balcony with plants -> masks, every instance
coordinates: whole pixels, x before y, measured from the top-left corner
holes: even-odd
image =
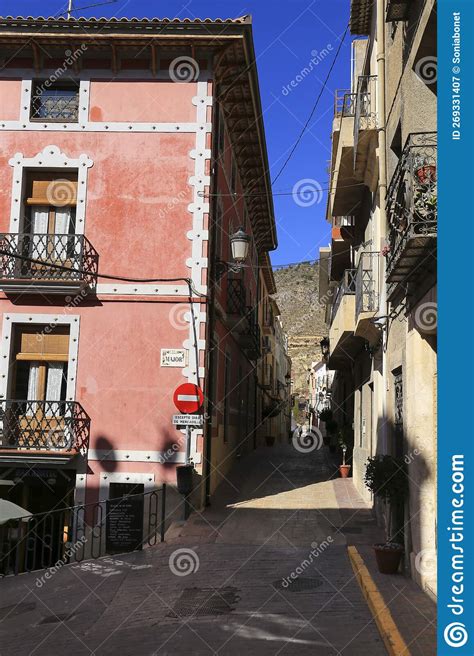
[[[388,189],[387,202],[387,215],[390,227],[389,240],[382,252],[387,259],[386,278],[389,285],[389,298],[393,297],[401,284],[415,282],[428,273],[436,269],[437,213],[437,137],[435,132],[410,134]]]

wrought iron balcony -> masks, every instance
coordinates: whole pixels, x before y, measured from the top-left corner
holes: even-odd
[[[417,278],[422,271],[421,264],[432,266],[436,253],[437,219],[437,136],[435,132],[426,133],[414,133],[409,136],[390,184],[387,195],[387,215],[390,227],[389,240],[387,251],[387,283],[406,282]]]
[[[43,452],[54,455],[59,453],[69,458],[79,453],[85,454],[88,448],[90,427],[90,419],[80,404],[72,401],[22,400],[2,400],[0,404],[0,459],[5,458],[5,453],[14,451],[26,457],[33,452]]]
[[[354,135],[354,164],[356,161],[357,151],[361,134],[364,131],[374,131],[377,127],[376,85],[377,76],[365,75],[358,78],[355,106]]]
[[[344,295],[354,295],[356,291],[356,269],[348,269],[344,271],[342,279],[339,284],[334,295],[334,300],[331,313],[331,323],[333,322]]]
[[[24,291],[35,291],[35,287],[42,291],[49,291],[55,293],[71,291],[71,288],[81,288],[94,285],[97,277],[98,267],[98,254],[84,235],[63,235],[3,233],[0,237],[0,286],[5,289]]]
[[[248,307],[244,319],[243,330],[240,336],[240,340],[242,347],[246,352],[249,359],[256,360],[261,356],[261,334],[260,327],[258,323],[256,308]]]
[[[379,252],[366,252],[361,254],[358,267],[356,273],[355,289],[356,297],[355,307],[356,319],[362,312],[374,312],[378,309],[379,301],[379,295],[377,285],[377,273],[379,262]]]
[[[58,91],[48,89],[36,94],[32,95],[30,119],[34,120],[72,122],[78,122],[79,98],[78,91],[73,89],[69,90],[56,90]]]
[[[335,96],[334,115],[335,117],[339,116],[346,117],[353,117],[355,114],[355,108],[356,94],[350,92],[350,90],[336,90]]]

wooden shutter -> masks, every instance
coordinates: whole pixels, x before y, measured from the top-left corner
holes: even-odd
[[[16,358],[18,360],[51,361],[67,361],[69,350],[69,334],[68,329],[63,327],[53,328],[47,326],[38,328],[27,327],[20,329],[16,344],[17,349]]]
[[[37,173],[33,173],[27,185],[27,194],[26,203],[29,205],[40,205],[64,207],[65,206],[75,206],[77,203],[77,176],[69,173],[62,174],[49,172],[45,174]]]

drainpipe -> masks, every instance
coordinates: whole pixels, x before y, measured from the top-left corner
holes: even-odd
[[[377,94],[379,127],[378,131],[379,163],[379,225],[380,243],[386,238],[387,232],[386,200],[387,194],[387,158],[386,139],[385,72],[385,0],[376,0],[376,51],[377,73]],[[386,452],[388,447],[387,412],[387,362],[386,349],[388,333],[388,321],[383,331],[382,338],[382,418],[383,422],[381,434],[383,451]],[[381,315],[388,315],[388,308],[385,279],[385,258],[379,257],[381,264],[379,268],[379,290],[381,287],[380,302]]]

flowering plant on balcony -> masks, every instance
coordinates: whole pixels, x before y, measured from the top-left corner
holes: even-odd
[[[387,257],[389,254],[391,250],[391,246],[387,244],[388,245],[384,245],[381,251],[381,253],[383,257]]]

